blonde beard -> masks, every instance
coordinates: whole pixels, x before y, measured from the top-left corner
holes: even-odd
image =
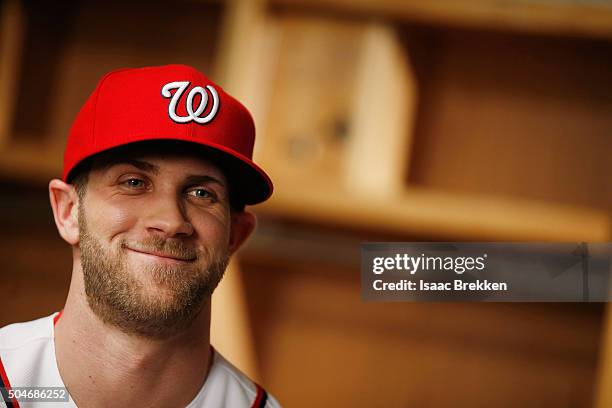
[[[224,274],[229,258],[227,253],[218,254],[214,257],[208,253],[198,253],[196,261],[209,260],[198,270],[196,264],[190,264],[186,267],[178,265],[166,265],[160,264],[142,267],[137,270],[129,270],[125,242],[120,242],[120,247],[110,251],[105,251],[102,245],[88,231],[86,219],[80,205],[79,214],[80,255],[86,296],[91,310],[104,322],[118,328],[127,333],[150,338],[168,338],[188,328],[198,315],[206,301],[207,302]],[[147,247],[179,253],[191,252],[181,244],[167,242],[157,237],[153,237],[141,243]],[[152,281],[152,286],[157,286],[148,290],[143,285],[147,278]],[[137,279],[136,274],[142,275],[146,279]]]

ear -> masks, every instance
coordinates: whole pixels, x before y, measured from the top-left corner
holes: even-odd
[[[231,226],[229,248],[230,254],[232,254],[242,245],[255,229],[257,221],[255,215],[246,211],[239,212],[233,212],[231,216]]]
[[[77,193],[73,185],[64,182],[58,179],[52,179],[49,184],[49,195],[56,226],[62,238],[71,245],[77,245],[79,241],[78,210],[79,201]]]

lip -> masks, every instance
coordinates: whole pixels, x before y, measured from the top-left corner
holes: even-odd
[[[143,255],[155,258],[166,261],[181,263],[190,263],[194,261],[193,259],[185,259],[172,257],[156,252],[150,252],[138,250],[132,248],[126,247],[127,250]]]

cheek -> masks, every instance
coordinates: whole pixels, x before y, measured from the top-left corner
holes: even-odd
[[[221,217],[213,216],[210,214],[192,218],[192,223],[199,239],[205,247],[215,246],[221,248],[225,248],[229,245],[230,231],[230,224],[229,217]]]
[[[110,240],[116,235],[128,230],[136,225],[138,219],[139,207],[135,205],[128,205],[109,202],[102,202],[95,206],[87,209],[87,221],[90,232],[100,236],[105,240]],[[140,208],[140,213],[142,212],[142,208]]]

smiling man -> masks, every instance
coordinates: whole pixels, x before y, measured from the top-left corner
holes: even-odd
[[[51,205],[59,234],[73,249],[73,271],[68,297],[63,311],[31,322],[14,324],[0,329],[0,388],[5,406],[102,407],[114,406],[159,407],[278,407],[276,400],[240,372],[210,346],[211,295],[221,279],[230,257],[252,233],[257,221],[244,207],[264,201],[272,194],[272,184],[266,173],[251,161],[255,130],[249,111],[202,74],[189,66],[174,65],[114,71],[104,76],[76,118],[67,141],[62,179],[53,179],[49,185]],[[29,393],[36,401],[31,405],[20,398]],[[53,396],[65,402],[49,402]]]

